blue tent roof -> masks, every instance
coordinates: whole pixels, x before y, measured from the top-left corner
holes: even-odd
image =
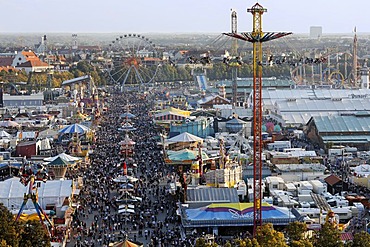
[[[253,203],[215,203],[204,207],[193,209],[188,209],[184,211],[186,211],[187,219],[192,221],[213,220],[222,220],[253,219]],[[271,219],[284,219],[295,218],[294,214],[289,214],[289,209],[279,208],[271,205],[267,203],[262,203],[262,220]]]
[[[168,158],[173,161],[177,161],[192,160],[196,160],[198,156],[198,151],[195,151],[187,149],[182,149],[184,150],[176,151],[169,151],[168,154]],[[206,153],[202,152],[202,158],[204,159],[208,159],[208,157]]]

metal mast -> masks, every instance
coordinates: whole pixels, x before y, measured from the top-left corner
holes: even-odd
[[[357,63],[358,65],[357,56],[357,39],[356,26],[354,29],[354,34],[353,51],[353,68],[354,86],[357,86],[358,77],[357,74]]]
[[[237,101],[237,80],[238,70],[238,66],[241,66],[237,63],[234,63],[232,67],[232,102],[234,107],[236,107]],[[235,10],[232,10],[231,17],[231,33],[237,34],[237,14]],[[233,39],[232,45],[231,56],[234,57],[238,56],[238,48],[237,39]]]
[[[246,10],[253,14],[253,31],[248,33],[234,34],[235,33],[224,34],[226,35],[253,43],[253,117],[254,121],[253,128],[254,143],[253,148],[253,165],[254,169],[253,173],[254,177],[253,181],[254,191],[254,218],[253,220],[254,224],[253,235],[256,234],[257,227],[262,225],[262,208],[261,204],[262,198],[262,149],[263,145],[262,138],[262,63],[263,54],[262,49],[262,43],[289,35],[292,33],[274,32],[268,32],[264,33],[262,30],[262,14],[268,11],[257,2],[253,7]]]

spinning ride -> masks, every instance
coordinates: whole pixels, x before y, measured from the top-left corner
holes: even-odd
[[[45,183],[48,178],[48,174],[45,168],[41,165],[35,165],[27,164],[22,167],[20,171],[20,177],[21,175],[20,181],[24,186],[28,186],[28,190],[27,193],[24,193],[24,199],[17,215],[15,221],[18,221],[21,216],[24,209],[29,199],[31,199],[41,224],[48,233],[52,236],[53,234],[53,229],[54,225],[45,212],[41,207],[38,200],[37,182],[41,181]]]

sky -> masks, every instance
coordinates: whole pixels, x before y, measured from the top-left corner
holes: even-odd
[[[17,32],[58,33],[173,33],[221,33],[230,31],[230,19],[231,9],[235,9],[238,14],[238,32],[252,31],[252,15],[245,10],[251,7],[258,1],[254,0],[88,0],[0,0],[0,33]],[[290,31],[294,33],[309,33],[310,26],[322,26],[324,34],[339,33],[349,33],[353,32],[355,25],[358,33],[370,33],[370,0],[259,0],[259,4],[268,10],[263,16],[263,31]]]

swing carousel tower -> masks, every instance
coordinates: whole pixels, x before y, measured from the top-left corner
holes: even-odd
[[[254,202],[253,235],[256,234],[257,227],[262,225],[262,208],[261,204],[262,200],[262,150],[263,146],[262,137],[262,64],[263,53],[262,48],[262,43],[283,37],[292,34],[289,32],[262,32],[262,15],[268,11],[257,2],[253,7],[246,10],[253,15],[253,32],[237,33],[224,33],[225,35],[245,41],[249,42],[253,44],[253,119],[254,123],[253,132],[254,141],[253,148],[253,172]]]

